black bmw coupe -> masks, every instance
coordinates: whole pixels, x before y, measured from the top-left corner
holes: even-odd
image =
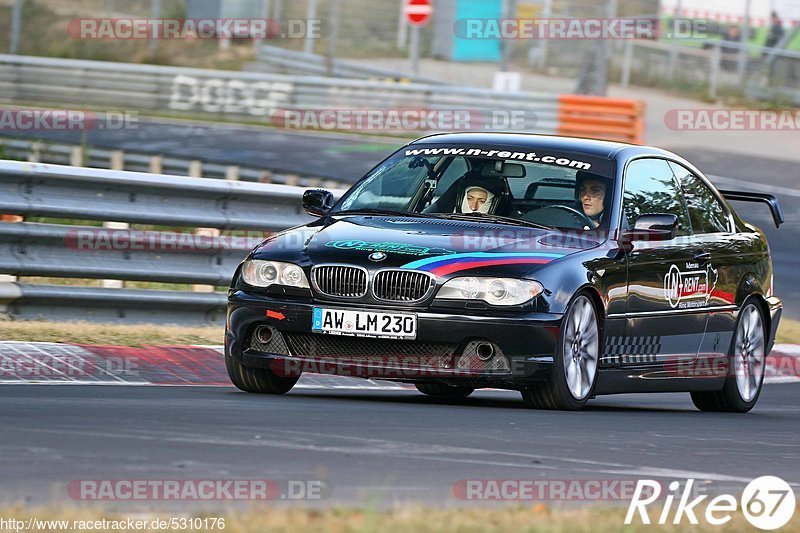
[[[280,394],[290,390],[304,371],[408,382],[426,395],[463,398],[478,388],[518,389],[526,403],[539,408],[578,410],[596,395],[632,392],[688,392],[700,410],[746,412],[756,404],[763,383],[766,357],[773,345],[783,305],[774,294],[770,249],[763,233],[737,216],[727,200],[766,202],[777,226],[784,220],[776,199],[771,195],[717,190],[697,168],[673,153],[651,147],[541,135],[460,133],[435,135],[416,140],[385,159],[338,199],[330,191],[308,190],[303,196],[304,209],[318,219],[269,237],[245,259],[235,273],[229,293],[225,359],[232,384],[248,392]]]

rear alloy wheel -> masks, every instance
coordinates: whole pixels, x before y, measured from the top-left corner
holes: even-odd
[[[585,406],[592,394],[596,380],[600,341],[599,327],[596,310],[589,297],[581,294],[574,299],[565,314],[562,326],[562,339],[558,345],[553,367],[549,380],[541,385],[535,385],[521,391],[524,400],[533,407],[543,409],[580,410]]]
[[[752,301],[745,304],[740,313],[729,355],[729,367],[724,386],[720,391],[696,392],[691,394],[692,400],[696,407],[703,411],[744,413],[750,411],[757,401],[763,384],[766,353],[766,337],[762,313],[760,307]]]
[[[419,392],[431,397],[456,399],[468,397],[475,389],[463,386],[450,386],[445,384],[435,383],[417,383],[415,385]]]
[[[236,387],[243,391],[253,393],[284,394],[290,391],[299,379],[299,376],[287,377],[279,376],[268,368],[256,368],[248,367],[240,363],[230,356],[226,354],[225,359],[226,366],[230,380]]]

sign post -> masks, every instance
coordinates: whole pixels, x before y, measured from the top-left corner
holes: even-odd
[[[15,0],[12,10],[11,41],[10,42],[9,52],[12,56],[18,53],[20,40],[22,23],[22,8],[23,0]]]
[[[412,26],[410,49],[410,57],[412,65],[412,69],[414,77],[418,77],[419,73],[419,52],[420,40],[419,36],[420,28],[429,23],[433,13],[433,8],[429,0],[405,0],[404,9],[404,13],[408,24]]]

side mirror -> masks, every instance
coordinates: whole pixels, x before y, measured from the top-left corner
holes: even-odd
[[[622,232],[620,240],[624,245],[629,246],[634,242],[638,241],[645,242],[655,242],[672,240],[677,236],[678,222],[677,216],[670,214],[645,214],[637,218],[632,229],[627,229]]]
[[[334,195],[329,191],[322,189],[313,189],[309,190],[306,190],[303,195],[303,208],[309,215],[321,217],[326,215],[334,205]]]

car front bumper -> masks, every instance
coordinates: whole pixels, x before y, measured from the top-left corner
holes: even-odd
[[[236,291],[229,298],[225,346],[226,354],[247,366],[270,368],[279,375],[297,375],[303,372],[323,373],[411,382],[431,381],[511,388],[519,388],[529,382],[547,378],[560,334],[562,315],[538,312],[526,313],[511,311],[397,307],[368,308],[362,304],[295,301]],[[367,310],[417,314],[417,336],[415,340],[395,340],[311,333],[313,307]],[[485,342],[493,344],[493,355],[487,361],[477,357],[476,346]],[[253,337],[258,326],[269,326],[272,337],[265,344]]]

